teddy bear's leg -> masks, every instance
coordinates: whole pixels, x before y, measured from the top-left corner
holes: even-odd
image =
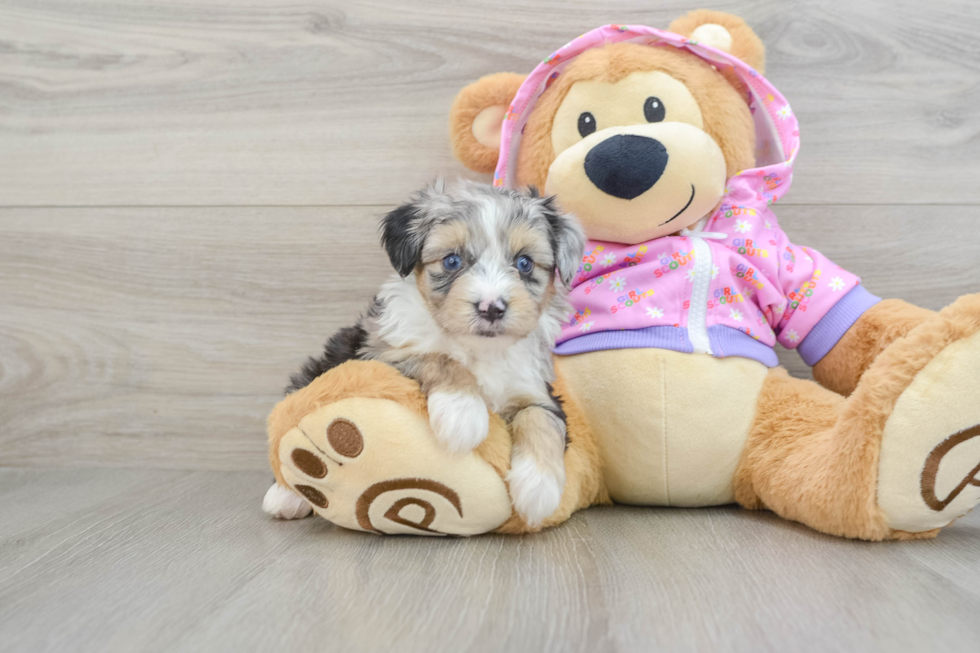
[[[496,416],[491,416],[489,437],[473,452],[453,455],[438,443],[429,426],[425,398],[417,384],[390,367],[377,362],[351,361],[327,372],[306,387],[287,396],[269,416],[270,461],[278,485],[302,495],[317,514],[345,528],[388,534],[471,535],[493,531],[520,532],[531,530],[512,510],[504,477],[509,468],[511,443],[505,424]],[[574,465],[583,447],[569,447],[568,488],[561,507],[544,525],[559,523],[582,504],[582,466]]]
[[[877,456],[874,438],[863,432],[840,432],[838,425],[848,400],[810,381],[793,378],[782,367],[771,370],[759,396],[756,417],[735,477],[735,498],[738,503],[749,509],[769,509],[787,519],[801,522],[824,533],[871,540],[884,539],[888,532],[875,503],[875,464]]]
[[[388,366],[375,362],[351,361],[333,369],[281,401],[269,416],[270,460],[279,487],[288,487],[306,499],[317,514],[345,528],[388,534],[469,535],[491,531],[511,518],[511,506],[502,472],[490,462],[507,461],[509,439],[500,418],[491,421],[490,435],[481,447],[486,456],[473,452],[455,456],[439,445],[429,427],[425,398],[416,384]]]
[[[757,416],[736,477],[736,499],[747,508],[765,508],[826,533],[870,540],[930,537],[980,502],[980,295],[967,296],[927,319],[885,348],[869,366],[853,394],[847,399],[809,382],[791,378],[782,370],[772,370],[760,396]]]
[[[866,311],[824,358],[813,367],[813,376],[822,386],[847,397],[854,391],[861,377],[871,364],[886,347],[896,340],[905,336],[914,328],[937,314],[933,311],[921,308],[897,299],[889,299],[880,302]]]

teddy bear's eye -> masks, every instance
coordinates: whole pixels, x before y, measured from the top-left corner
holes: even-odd
[[[652,123],[664,121],[665,115],[665,108],[660,99],[654,96],[651,96],[646,99],[644,106],[644,114],[647,121]]]
[[[584,112],[579,116],[578,123],[578,131],[583,138],[595,132],[597,128],[595,117],[589,112]]]

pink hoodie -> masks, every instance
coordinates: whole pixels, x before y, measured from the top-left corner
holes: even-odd
[[[562,355],[609,349],[656,347],[691,353],[707,353],[717,357],[740,356],[755,359],[771,367],[779,364],[772,346],[777,342],[798,352],[810,366],[822,359],[861,315],[879,300],[860,286],[860,279],[836,265],[816,250],[791,244],[769,207],[787,192],[799,143],[798,123],[785,99],[764,77],[731,55],[671,33],[648,27],[607,25],[583,35],[552,54],[527,77],[511,105],[503,125],[501,153],[494,179],[495,185],[513,187],[520,136],[537,99],[571,59],[587,49],[621,41],[685,49],[719,68],[733,68],[749,89],[757,134],[756,157],[758,167],[742,171],[729,179],[720,208],[702,224],[677,236],[663,237],[635,245],[590,241],[569,295],[575,310],[565,325],[554,352]]]

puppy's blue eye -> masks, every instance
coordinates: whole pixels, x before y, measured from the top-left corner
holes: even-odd
[[[523,255],[517,258],[516,265],[517,269],[523,274],[529,274],[533,268],[533,262],[531,258]]]
[[[444,257],[443,261],[443,266],[445,270],[450,271],[454,271],[459,269],[462,264],[462,260],[460,256],[456,254],[451,254]]]

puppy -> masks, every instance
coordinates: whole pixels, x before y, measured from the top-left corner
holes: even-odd
[[[507,478],[515,508],[531,526],[538,526],[558,508],[564,486],[565,415],[551,388],[554,377],[551,349],[568,312],[567,288],[580,261],[586,240],[577,221],[557,209],[552,198],[541,198],[533,188],[526,194],[467,181],[448,188],[440,181],[417,193],[409,203],[384,216],[381,241],[397,273],[384,284],[364,317],[353,327],[342,329],[328,341],[323,356],[309,361],[287,390],[302,388],[324,372],[349,359],[375,359],[391,365],[419,383],[427,398],[430,421],[437,438],[452,452],[466,452],[478,446],[488,434],[488,408],[508,421],[513,442],[512,466]],[[264,506],[268,512],[284,518],[302,517],[309,513],[286,488],[271,487]]]

